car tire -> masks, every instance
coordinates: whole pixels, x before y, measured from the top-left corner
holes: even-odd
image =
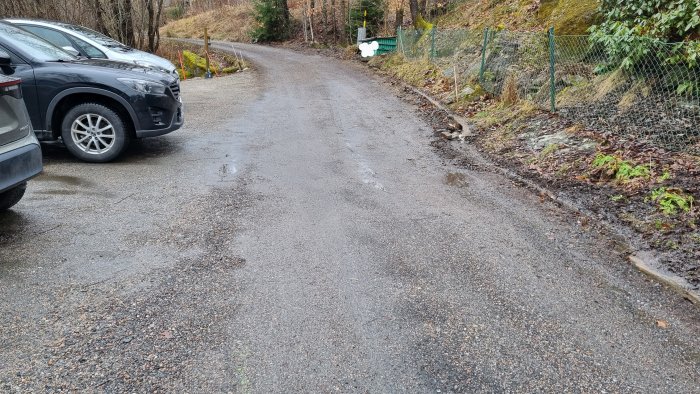
[[[101,104],[95,103],[84,103],[71,108],[64,117],[61,126],[61,136],[65,145],[71,154],[83,161],[100,163],[114,160],[122,153],[127,146],[130,138],[122,118],[113,110]]]
[[[4,192],[0,193],[0,212],[4,211],[10,208],[20,201],[25,193],[26,187],[26,183],[17,186]]]

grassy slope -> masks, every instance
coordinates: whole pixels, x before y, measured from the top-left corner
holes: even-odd
[[[191,38],[203,38],[203,30],[206,26],[211,38],[217,40],[225,40],[242,42],[251,41],[248,32],[252,29],[254,22],[252,15],[252,5],[249,3],[231,6],[224,6],[218,9],[190,16],[170,22],[161,28],[161,36],[166,37]]]
[[[594,23],[596,16],[597,0],[463,0],[452,7],[452,11],[436,20],[439,26],[445,28],[468,28],[481,29],[488,26],[517,31],[531,31],[545,29],[550,26],[554,26],[558,34],[584,34],[587,28]],[[203,27],[208,28],[212,38],[235,41],[249,41],[248,33],[253,27],[252,4],[249,2],[244,4],[229,6],[171,21],[161,28],[161,36],[169,37],[203,38]],[[301,3],[289,0],[290,10],[296,19],[300,18]],[[389,17],[393,19],[396,0],[390,0]],[[406,1],[404,15],[410,15]]]
[[[597,0],[466,0],[454,8],[455,9],[437,22],[439,26],[449,28],[465,27],[479,29],[487,27],[495,27],[518,31],[541,30],[553,25],[559,34],[584,34],[587,28],[595,22],[597,4]]]

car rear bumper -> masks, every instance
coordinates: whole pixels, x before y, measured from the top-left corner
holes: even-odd
[[[41,150],[40,146],[36,143],[30,143],[4,153],[0,153],[0,192],[3,192],[25,182],[29,179],[39,174],[43,168]]]

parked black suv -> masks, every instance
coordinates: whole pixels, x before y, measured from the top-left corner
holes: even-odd
[[[6,210],[19,202],[25,192],[27,180],[39,174],[42,169],[42,159],[40,146],[32,130],[22,96],[19,79],[7,77],[0,75],[0,212]]]
[[[34,129],[39,140],[55,140],[60,137],[71,153],[82,160],[93,162],[105,162],[115,159],[126,147],[130,139],[162,135],[180,128],[183,123],[182,105],[179,96],[180,91],[179,80],[171,75],[132,64],[98,59],[80,59],[28,32],[0,21],[0,73],[21,78],[24,97]]]

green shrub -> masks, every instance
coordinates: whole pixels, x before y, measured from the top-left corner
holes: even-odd
[[[288,37],[290,24],[288,6],[286,0],[254,0],[254,16],[257,26],[250,34],[251,38],[256,42],[264,42],[285,40]]]
[[[695,67],[700,53],[700,45],[696,42],[685,42],[697,37],[700,32],[700,3],[696,0],[601,0],[599,10],[603,17],[603,23],[591,27],[591,41],[601,45],[608,55],[610,62],[609,67],[620,67],[627,69],[646,67],[653,63],[664,62],[675,64],[683,63],[691,67]],[[662,42],[677,43],[664,49]]]
[[[598,153],[590,165],[594,168],[594,172],[599,174],[600,178],[609,179],[614,179],[620,182],[627,182],[638,178],[649,179],[651,172],[648,165],[637,165],[613,155],[606,155]]]
[[[181,19],[185,14],[185,9],[183,3],[179,3],[175,5],[167,8],[166,7],[165,12],[168,20],[174,20]]]
[[[693,196],[685,193],[682,190],[675,188],[660,187],[652,191],[650,196],[646,199],[657,203],[659,209],[664,213],[668,215],[676,215],[679,211],[688,212],[693,208],[694,199]]]
[[[366,37],[374,37],[378,35],[381,27],[384,16],[384,5],[383,0],[360,0],[358,4],[350,11],[350,19],[357,24],[348,25],[349,32],[352,36],[354,42],[357,38],[357,28],[363,26],[363,21],[366,21]],[[364,16],[365,10],[367,13],[366,17]]]

